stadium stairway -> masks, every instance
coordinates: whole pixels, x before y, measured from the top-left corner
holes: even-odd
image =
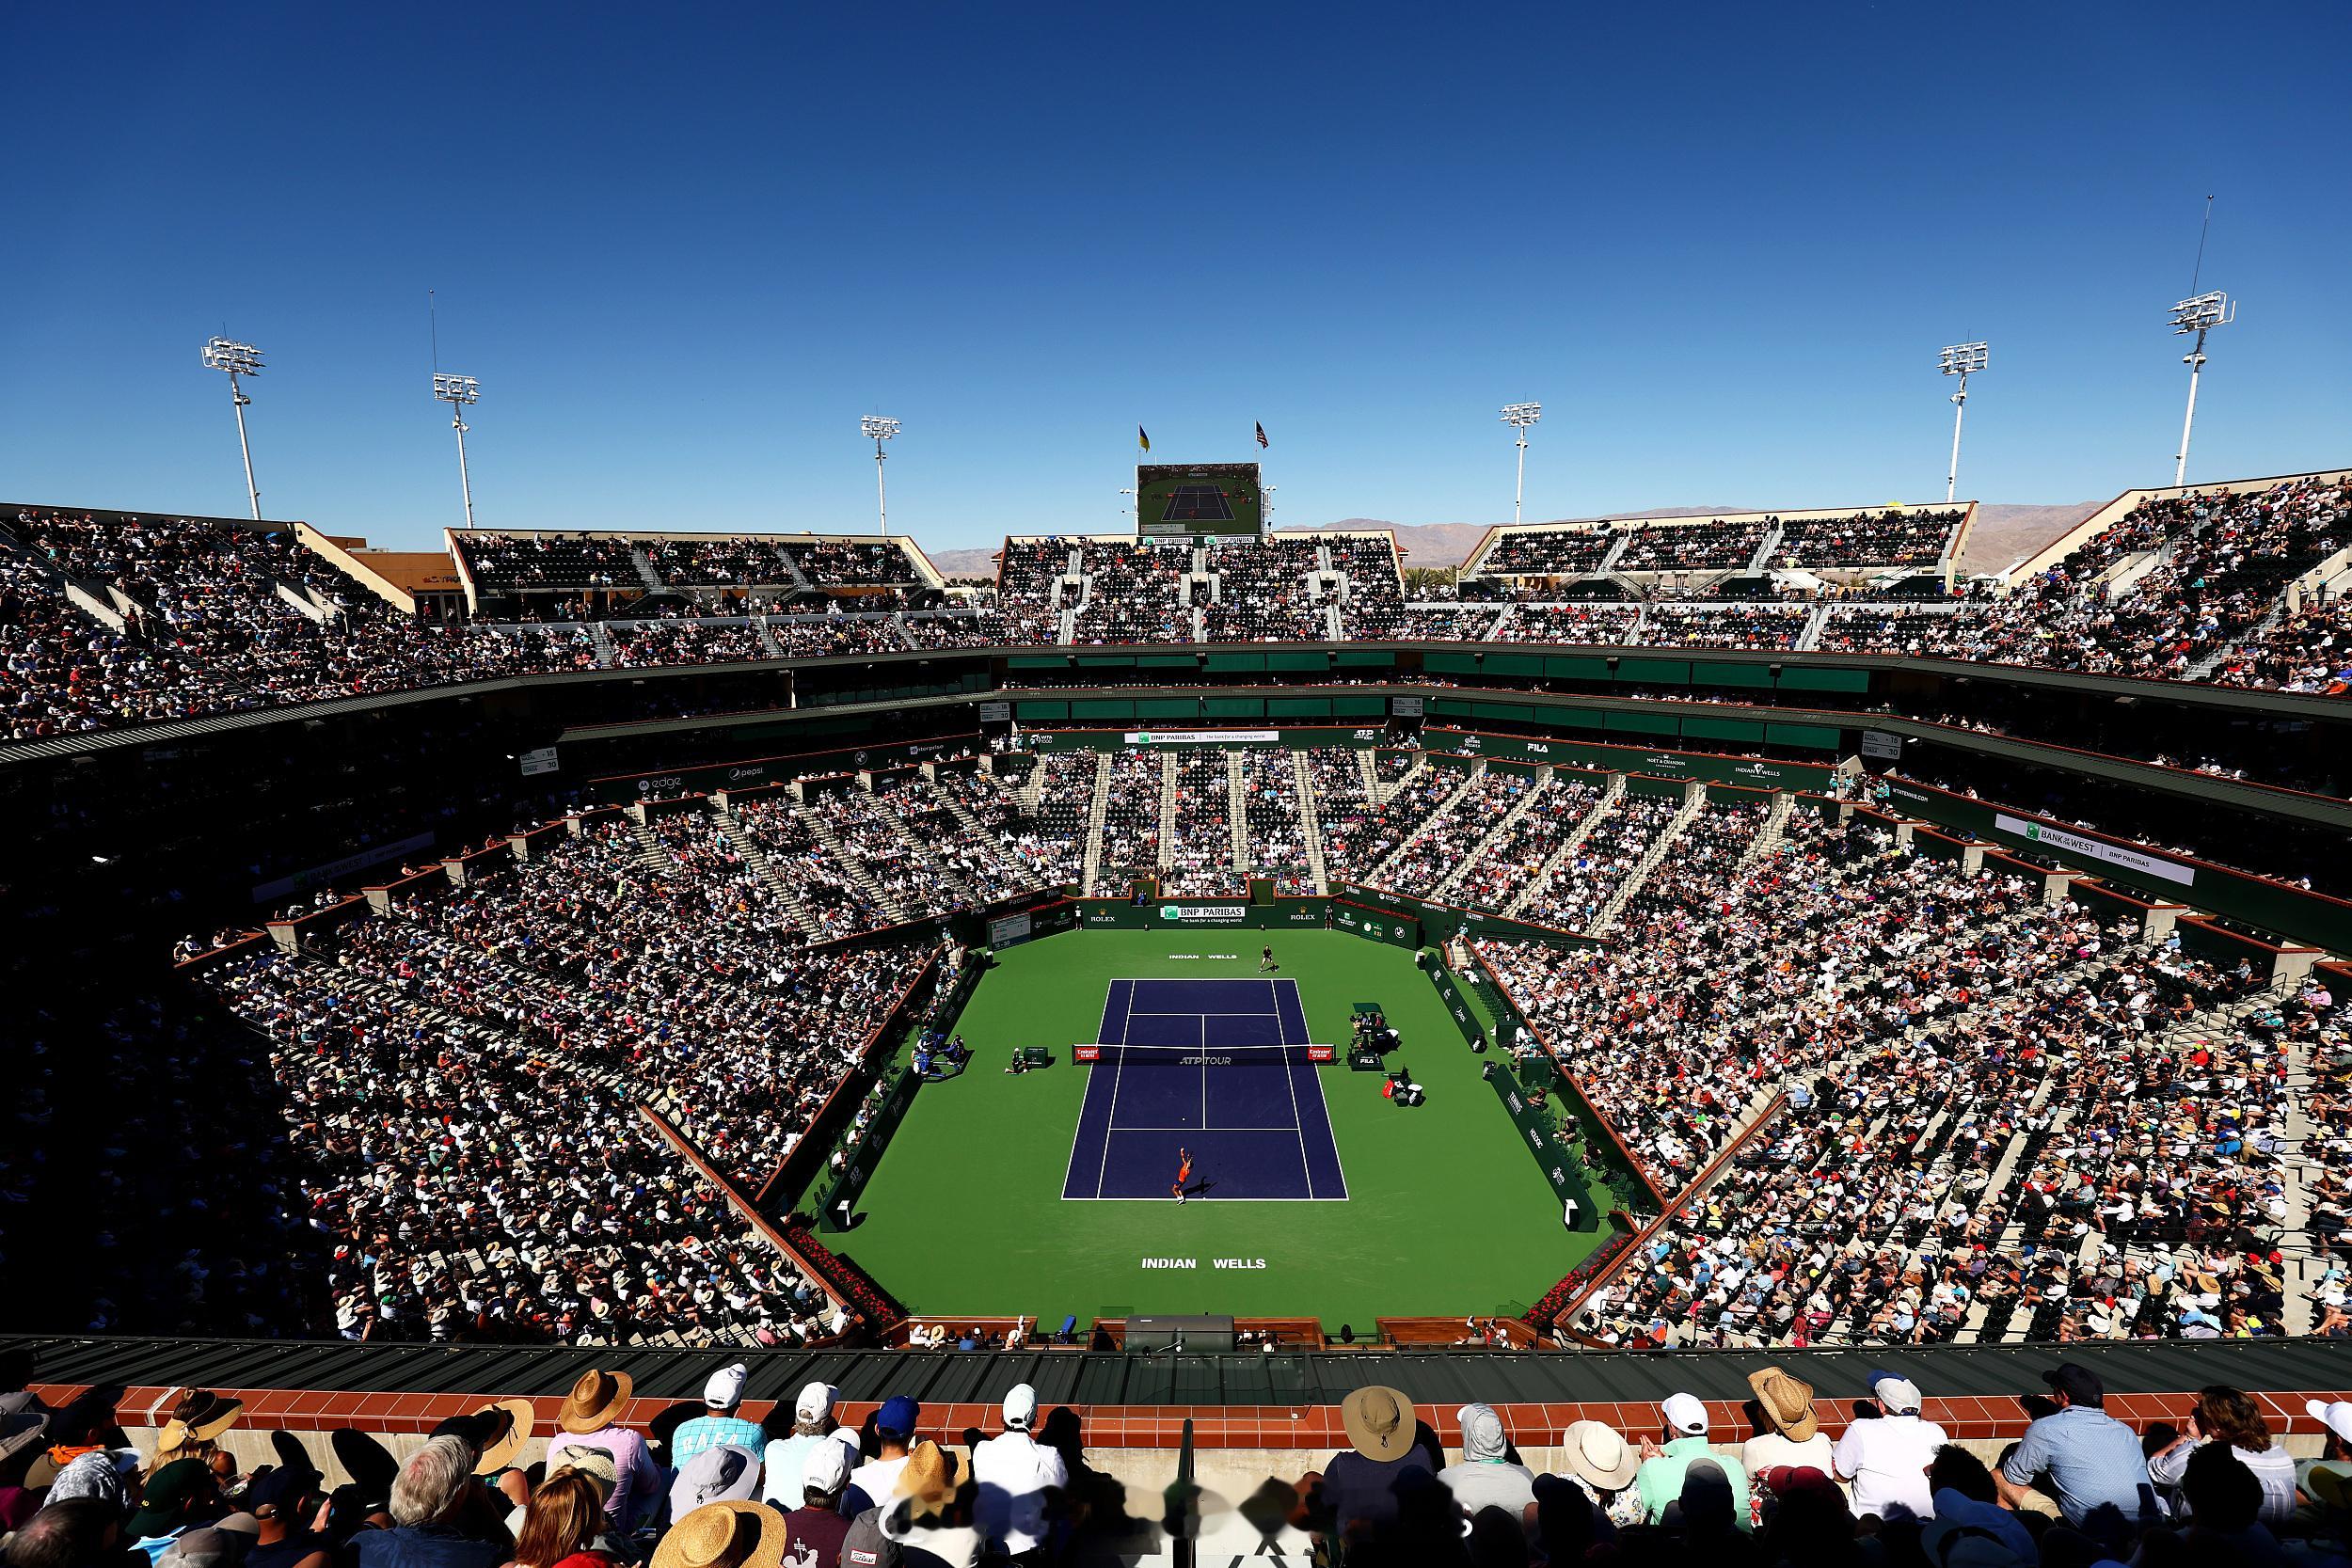
[[[638,864],[652,872],[666,873],[675,868],[675,858],[652,832],[644,819],[641,807],[628,816],[628,831],[639,847],[635,859]]]
[[[1631,873],[1623,879],[1603,907],[1592,927],[1596,934],[1613,930],[1624,909],[1683,834],[1693,818],[1706,807],[1706,786],[1702,784],[1692,784],[1683,804],[1658,838],[1648,847]]]
[[[663,591],[667,586],[642,547],[631,545],[628,551],[630,562],[641,582],[648,593],[659,593]]]
[[[1825,601],[1813,607],[1793,646],[1795,651],[1812,651],[1816,649],[1828,622],[1830,605]]]
[[[1530,785],[1513,804],[1435,886],[1427,896],[1442,902],[1458,887],[1466,875],[1483,860],[1488,848],[1507,834],[1536,801],[1544,797],[1554,777],[1554,769],[1547,764],[1534,769]]]
[[[1248,836],[1246,812],[1247,789],[1243,752],[1230,748],[1225,751],[1232,863],[1237,872],[1247,876],[1254,865]]]
[[[1107,813],[1112,772],[1109,753],[1090,753],[1094,760],[1094,777],[1086,823],[1086,847],[1082,888],[1087,895],[1097,893],[1104,850],[1103,833]]]
[[[1460,783],[1418,821],[1399,831],[1397,844],[1364,879],[1369,884],[1381,887],[1392,887],[1388,879],[1390,869],[1414,843],[1419,833],[1447,813],[1478,784],[1486,771],[1486,760],[1481,757],[1466,769]]]
[[[1745,566],[1745,572],[1752,574],[1768,570],[1786,531],[1785,525],[1776,521],[1769,524],[1756,551]]]
[[[839,871],[861,888],[887,918],[887,924],[904,924],[910,916],[903,904],[871,874],[861,859],[850,851],[834,828],[829,815],[797,803],[790,809],[805,823]]]
[[[616,653],[608,625],[601,620],[589,623],[592,641],[596,650],[597,667],[608,669],[617,667]]]
[[[1507,918],[1517,918],[1548,888],[1559,866],[1570,857],[1594,827],[1603,818],[1625,791],[1628,776],[1613,772],[1608,784],[1586,816],[1551,853],[1502,913]]]
[[[1794,805],[1795,796],[1787,791],[1775,791],[1764,825],[1743,852],[1735,868],[1735,875],[1745,871],[1771,853],[1772,847],[1783,841],[1787,823]]]
[[[1158,803],[1158,835],[1157,866],[1164,875],[1174,868],[1178,835],[1178,803],[1179,752],[1172,749],[1160,752],[1161,778]]]
[[[786,650],[773,636],[769,616],[760,615],[753,618],[753,623],[761,645],[771,657],[781,658],[788,657]]]
[[[774,868],[772,859],[751,842],[732,810],[723,803],[712,814],[721,832],[747,864],[753,867],[774,893],[795,925],[804,935],[813,939],[820,935],[823,927],[806,905]],[[977,824],[973,823],[974,832],[979,832]]]
[[[1322,894],[1331,892],[1331,875],[1323,861],[1323,813],[1315,802],[1315,770],[1307,766],[1307,752],[1294,750],[1291,753],[1291,775],[1298,781],[1298,830],[1307,846],[1307,874],[1314,879],[1315,891]]]

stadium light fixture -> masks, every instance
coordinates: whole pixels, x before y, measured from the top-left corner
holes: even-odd
[[[1941,352],[1940,374],[1959,376],[1958,390],[1950,397],[1955,406],[1955,423],[1949,467],[1947,471],[1947,504],[1956,500],[1956,479],[1968,376],[1985,369],[1989,356],[1988,344],[1983,341],[1946,346]]]
[[[1501,420],[1515,429],[1517,452],[1517,480],[1515,485],[1514,524],[1519,521],[1523,498],[1524,460],[1528,446],[1527,430],[1540,420],[1541,413],[1540,403],[1525,402],[1503,406],[1501,411]]]
[[[875,441],[881,531],[882,536],[887,537],[886,484],[884,481],[882,466],[885,460],[883,443],[895,436],[901,428],[900,421],[895,419],[867,416],[861,419],[862,435]]]
[[[2194,335],[2195,344],[2182,361],[2192,370],[2180,449],[2176,454],[2175,487],[2184,486],[2201,372],[2207,358],[2203,351],[2207,333],[2217,326],[2231,324],[2234,319],[2236,304],[2222,292],[2213,291],[2175,303],[2169,320],[2176,335]]]
[[[479,401],[478,378],[436,372],[433,377],[433,392],[436,399],[453,405],[453,427],[455,433],[460,465],[461,487],[466,526],[470,531],[474,525],[468,464],[464,437],[469,428],[464,420],[464,408]]]
[[[263,369],[263,353],[252,345],[216,337],[208,341],[200,353],[205,367],[223,372],[229,375],[253,520],[262,520],[244,413],[251,399],[242,391],[241,378],[260,374]]]

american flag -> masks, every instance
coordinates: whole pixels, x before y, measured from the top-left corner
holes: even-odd
[[[1255,436],[1257,443],[1263,450],[1270,445],[1262,422],[1253,422],[1255,430]]]

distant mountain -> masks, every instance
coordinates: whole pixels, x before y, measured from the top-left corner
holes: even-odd
[[[1963,556],[1962,569],[1973,573],[1995,573],[2050,542],[2091,515],[2104,501],[2086,501],[2058,505],[1982,503]],[[1486,533],[1489,525],[1464,523],[1401,525],[1359,516],[1318,526],[1340,529],[1393,530],[1407,567],[1446,567],[1459,564]],[[948,577],[993,577],[995,547],[930,551],[931,561]],[[1725,504],[1709,506],[1669,506],[1622,510],[1613,516],[1715,516],[1760,510],[1752,506]],[[1547,522],[1591,522],[1599,518],[1530,519]]]

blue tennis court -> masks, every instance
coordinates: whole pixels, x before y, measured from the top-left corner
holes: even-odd
[[[1101,1058],[1091,1066],[1062,1196],[1067,1200],[1171,1199],[1182,1149],[1193,1156],[1187,1200],[1343,1201],[1348,1196],[1295,981],[1271,979],[1115,980],[1109,985],[1100,1034]]]

